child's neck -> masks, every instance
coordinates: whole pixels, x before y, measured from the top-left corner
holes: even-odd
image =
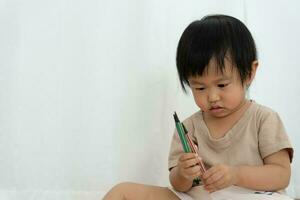
[[[243,115],[250,105],[251,103],[249,100],[245,99],[235,111],[224,117],[218,118],[213,117],[205,115],[205,113],[203,113],[203,119],[206,125],[209,130],[211,137],[215,138],[216,139],[224,137],[229,130],[236,124]]]

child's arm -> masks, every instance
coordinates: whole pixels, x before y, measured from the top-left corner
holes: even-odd
[[[290,178],[291,171],[290,166],[290,161],[289,156],[287,150],[282,150],[268,156],[264,159],[264,165],[260,166],[248,166],[244,165],[231,167],[226,165],[220,165],[214,166],[208,170],[203,174],[203,178],[207,189],[212,192],[213,191],[224,188],[231,185],[235,185],[255,190],[272,191],[276,191],[284,188],[288,186]]]
[[[275,191],[286,188],[289,183],[291,173],[290,162],[289,156],[287,150],[282,150],[268,156],[264,159],[264,165],[255,167],[251,166],[242,166],[238,167],[238,176],[236,185],[257,190]]]
[[[169,176],[170,182],[173,187],[178,191],[185,192],[189,190],[192,186],[193,182],[193,180],[201,175],[201,172],[199,164],[198,166],[199,159],[198,155],[193,153],[184,153],[179,158],[177,166],[171,169]]]

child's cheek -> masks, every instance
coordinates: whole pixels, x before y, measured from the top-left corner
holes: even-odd
[[[199,96],[194,96],[194,99],[196,104],[201,110],[205,112],[207,110],[206,106],[205,102],[206,103],[204,98],[202,98]]]

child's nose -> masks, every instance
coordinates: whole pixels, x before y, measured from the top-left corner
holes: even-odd
[[[208,98],[209,102],[215,102],[220,100],[220,97],[217,91],[213,90],[212,89],[209,93]]]

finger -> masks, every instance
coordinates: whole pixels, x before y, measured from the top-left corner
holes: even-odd
[[[190,180],[192,180],[196,178],[200,177],[201,172],[199,170],[198,172],[192,173],[188,175],[186,176],[188,176]]]
[[[183,155],[178,159],[183,162],[183,161],[188,160],[194,158],[196,158],[198,156],[194,153],[183,153],[185,154],[181,154]]]
[[[204,185],[204,189],[209,192],[211,193],[212,192],[217,190],[217,188],[216,188],[212,185]]]
[[[219,189],[223,188],[224,185],[226,185],[226,180],[224,179],[219,179],[219,180],[214,182],[214,183],[209,184],[205,184],[204,187],[208,189],[213,189],[211,188]]]
[[[191,167],[185,170],[188,175],[196,175],[196,173],[199,177],[201,173],[200,167],[201,166],[197,165],[193,167]]]
[[[206,171],[203,175],[203,179],[207,180],[205,179],[207,179],[219,170],[219,167],[218,166],[214,166],[212,167]]]
[[[196,172],[190,176],[194,177],[193,178],[193,179],[196,178],[200,178],[201,175],[201,171],[197,171],[199,172]]]
[[[192,180],[196,178],[200,177],[201,172],[200,172],[199,168],[198,171],[188,171],[184,172],[184,177],[190,180]]]
[[[194,159],[187,160],[181,163],[181,166],[184,168],[189,168],[194,166],[198,164],[198,159],[196,158],[192,158]]]
[[[213,184],[223,178],[224,174],[223,175],[222,171],[218,171],[216,172],[210,176],[210,177],[205,180],[205,184],[210,185],[208,184]]]
[[[214,184],[215,188],[219,190],[224,188],[228,186],[228,185],[225,179],[222,179],[220,180]]]
[[[198,150],[198,145],[196,144],[194,144],[195,149]]]
[[[214,191],[222,189],[226,187],[226,180],[224,179],[220,179],[220,180],[212,184],[206,185],[204,186],[206,190],[210,191],[214,190]]]

